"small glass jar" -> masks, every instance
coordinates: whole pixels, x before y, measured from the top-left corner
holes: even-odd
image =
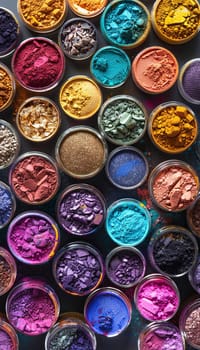
[[[155,204],[157,206],[161,209],[167,211],[180,212],[188,208],[193,202],[198,194],[199,188],[199,179],[194,169],[190,165],[185,162],[176,159],[172,159],[160,163],[153,169],[149,176],[148,185],[150,196]],[[185,187],[188,183],[190,191],[187,191],[187,186],[185,190]],[[186,182],[184,182],[184,177],[186,177]],[[178,187],[180,185],[182,188],[182,192],[180,187]]]
[[[0,248],[0,268],[1,272],[0,291],[0,296],[4,295],[5,294],[11,289],[15,282],[17,274],[17,267],[14,259],[10,253],[5,248],[1,247]]]
[[[198,133],[198,124],[197,119],[194,113],[191,108],[180,102],[173,101],[159,104],[151,113],[148,122],[148,134],[151,140],[156,147],[160,150],[169,154],[177,154],[186,151],[196,140]]]
[[[199,294],[200,294],[200,254],[199,254],[196,261],[194,266],[190,270],[188,274],[188,278],[191,285],[194,290]]]
[[[156,344],[160,349],[164,348],[163,349],[168,347],[168,349],[185,350],[185,342],[183,337],[179,329],[176,325],[171,322],[153,322],[149,324],[140,332],[138,339],[138,350],[145,350],[150,349],[152,342]]]
[[[7,242],[10,249],[13,255],[20,261],[27,264],[34,265],[43,264],[49,261],[55,254],[58,248],[60,240],[60,235],[58,227],[54,219],[44,212],[38,211],[27,211],[18,215],[13,219],[8,228],[7,235]]]
[[[113,337],[117,336],[123,332],[129,325],[131,321],[132,311],[132,306],[128,298],[124,293],[117,289],[110,287],[105,287],[96,290],[87,297],[84,307],[84,313],[85,319],[88,324],[93,331],[98,334],[102,335],[106,337]]]
[[[180,301],[180,296],[178,288],[174,281],[170,278],[166,276],[159,274],[151,274],[144,277],[137,285],[134,292],[134,301],[137,309],[143,318],[149,321],[160,321],[162,322],[170,320],[176,313],[179,307]]]
[[[152,46],[144,49],[138,53],[132,62],[132,78],[137,87],[142,91],[146,93],[154,95],[163,93],[169,90],[175,84],[178,77],[179,69],[178,62],[176,58],[172,52],[163,47],[159,46]]]
[[[60,177],[58,169],[56,164],[54,160],[48,155],[42,152],[32,151],[34,152],[28,152],[21,155],[17,158],[10,169],[9,176],[9,183],[14,193],[19,200],[27,204],[36,205],[40,205],[45,203],[51,200],[56,194],[59,188],[60,184]]]
[[[129,57],[125,51],[114,46],[105,46],[96,51],[96,52],[93,56],[90,62],[90,72],[93,77],[97,82],[100,85],[105,88],[111,89],[120,87],[125,83],[128,78],[130,73],[131,65]],[[114,66],[114,71],[112,70]]]
[[[137,200],[130,198],[123,198],[112,203],[109,207],[107,211],[107,215],[105,224],[107,233],[112,240],[117,244],[123,246],[135,246],[143,242],[147,236],[150,230],[151,226],[151,218],[150,214],[145,205],[141,202]]]
[[[68,0],[68,3],[71,10],[76,16],[80,17],[89,18],[89,19],[97,17],[103,12],[105,7],[107,4],[108,0],[100,0],[96,2],[94,2],[91,0],[86,2],[82,0],[81,1],[77,0]]]
[[[132,190],[137,188],[143,184],[146,180],[148,176],[149,171],[149,167],[148,162],[146,158],[142,152],[138,149],[134,147],[130,146],[122,146],[116,148],[109,154],[105,169],[106,170],[106,174],[111,183],[118,188],[125,190]]]
[[[197,260],[198,250],[198,245],[196,240],[192,233],[183,227],[179,226],[163,226],[154,233],[149,243],[148,249],[148,253],[149,259],[153,267],[160,273],[164,274],[173,278],[177,277],[181,277],[188,273],[192,268]]]
[[[116,247],[110,251],[107,255],[105,260],[106,272],[107,276],[111,282],[120,288],[130,288],[135,286],[144,277],[146,269],[146,261],[144,255],[137,248],[131,247]]]
[[[179,92],[184,99],[190,103],[197,105],[200,105],[200,58],[196,58],[186,62],[181,68],[178,80],[178,88]]]
[[[86,60],[90,58],[94,53],[96,51],[98,42],[97,41],[97,30],[95,26],[91,21],[81,18],[76,17],[69,20],[64,23],[59,32],[58,37],[58,42],[64,53],[67,57],[73,60],[77,61]],[[76,39],[78,42],[77,44]]]
[[[0,225],[0,229],[4,228],[12,219],[14,215],[16,208],[16,201],[14,196],[9,186],[3,182],[1,180],[0,182],[0,187],[1,207]]]
[[[34,7],[30,1],[28,4],[26,0],[18,0],[17,5],[17,9],[21,19],[26,27],[32,31],[36,32],[41,34],[50,33],[54,31],[60,27],[67,15],[68,9],[68,5],[66,0],[61,0],[58,2],[51,2],[49,7],[48,4],[43,4],[39,1],[37,6],[35,2]]]
[[[42,93],[47,92],[54,89],[60,82],[62,80],[65,69],[65,58],[63,52],[57,44],[51,40],[45,37],[31,37],[21,42],[17,49],[12,57],[11,65],[14,76],[18,83],[24,88],[32,92]],[[40,55],[42,57],[37,57]]]
[[[192,204],[188,208],[186,212],[187,226],[189,227],[190,231],[195,234],[197,238],[200,238],[200,224],[199,220],[200,206],[200,192]]]
[[[105,271],[103,259],[99,251],[93,246],[87,243],[78,241],[76,242],[70,243],[63,247],[56,255],[53,261],[52,269],[54,278],[56,282],[63,291],[69,294],[77,296],[82,296],[87,295],[90,293],[100,285],[104,279]]]
[[[181,312],[179,320],[179,327],[182,334],[185,339],[186,343],[196,349],[200,349],[200,340],[199,336],[200,328],[200,299],[194,299],[194,300],[185,306]]]
[[[0,170],[2,170],[8,167],[14,162],[18,155],[20,150],[20,139],[15,129],[11,124],[6,121],[2,119],[0,119],[0,137],[1,135],[0,142],[0,150],[1,148],[0,155]]]
[[[68,175],[74,178],[81,179],[87,179],[93,177],[99,173],[103,168],[106,161],[108,152],[106,143],[102,136],[93,128],[87,126],[81,125],[79,126],[71,127],[63,132],[58,139],[55,148],[55,154],[57,162],[60,168]]]
[[[0,62],[0,84],[5,87],[3,91],[5,95],[1,95],[0,102],[0,112],[4,111],[5,110],[10,107],[14,99],[16,91],[16,86],[14,77],[9,68],[4,64]]]
[[[106,7],[101,17],[100,24],[101,31],[104,37],[110,44],[115,45],[121,48],[126,50],[135,48],[142,44],[146,39],[150,31],[151,27],[150,14],[147,7],[141,1],[135,0],[114,0],[109,3]],[[110,25],[111,20],[113,25]]]
[[[60,126],[61,120],[61,114],[59,110],[54,101],[53,101],[48,98],[39,96],[27,98],[19,107],[17,113],[16,120],[17,126],[20,132],[26,139],[37,143],[49,140],[54,137],[58,130]]]
[[[65,114],[74,119],[79,120],[84,120],[90,118],[96,114],[100,107],[102,102],[102,94],[100,89],[98,85],[92,79],[87,76],[83,75],[75,75],[67,80],[61,87],[59,95],[59,101],[62,108]]]
[[[96,338],[94,333],[86,323],[78,318],[72,317],[66,317],[54,325],[49,331],[46,336],[45,341],[45,350],[52,350],[55,345],[57,346],[61,345],[62,346],[66,343],[67,345],[70,338],[70,346],[76,346],[77,342],[79,345],[79,341],[81,338],[81,345],[84,341],[84,345],[87,350],[96,350],[97,345]]]
[[[106,214],[106,210],[105,199],[101,192],[94,186],[82,183],[84,184],[76,184],[68,186],[60,195],[57,202],[56,206],[56,210],[58,222],[63,229],[68,233],[79,236],[84,236],[95,233],[103,225]]]
[[[146,131],[148,115],[144,105],[133,97],[128,95],[118,95],[107,99],[101,107],[98,116],[98,126],[101,133],[108,141],[116,145],[131,145],[137,143],[144,135]],[[121,109],[123,106],[123,112]]]
[[[10,324],[18,331],[23,334],[31,336],[36,336],[47,332],[56,322],[58,318],[60,310],[60,303],[58,298],[55,292],[52,287],[42,280],[29,277],[27,277],[15,286],[10,292],[6,300],[6,315]]]
[[[191,40],[198,34],[199,28],[199,16],[200,6],[197,0],[192,1],[192,3],[184,3],[184,5],[171,1],[169,2],[165,0],[156,0],[153,5],[151,14],[151,18],[152,26],[157,36],[162,40],[170,44],[184,44]]]
[[[3,36],[2,33],[3,35],[2,31],[4,30],[4,25],[5,22],[7,28],[5,28],[6,29],[10,29],[9,26],[9,24],[12,28],[12,32],[11,30],[8,34],[8,41],[10,38],[10,45],[3,47],[5,44],[5,42],[0,44],[0,59],[5,58],[13,53],[18,44],[19,40],[20,32],[20,28],[19,23],[16,17],[13,12],[6,8],[2,7],[0,7],[0,14],[2,14],[6,17],[5,18],[4,23],[2,22],[2,29],[0,29],[0,35]]]
[[[2,350],[5,346],[5,349],[10,350],[19,350],[19,340],[16,332],[12,326],[1,317],[0,318],[0,329],[2,345]]]

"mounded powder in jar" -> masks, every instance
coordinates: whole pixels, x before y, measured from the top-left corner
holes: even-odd
[[[0,112],[10,106],[14,97],[15,91],[15,82],[10,71],[7,66],[3,65],[5,64],[0,63]]]
[[[187,341],[195,347],[199,348],[200,346],[200,336],[199,338],[200,330],[200,304],[199,304],[189,312],[185,320],[184,331],[185,336]]]
[[[13,13],[7,9],[5,8],[1,8],[0,6],[0,21],[1,25],[0,30],[0,56],[3,56],[8,54],[11,53],[17,44],[18,37],[19,33],[19,26],[17,21]]]
[[[9,122],[8,124],[5,120],[0,120],[0,169],[2,169],[9,166],[13,161],[17,155],[19,151],[20,145],[18,137],[15,130]]]

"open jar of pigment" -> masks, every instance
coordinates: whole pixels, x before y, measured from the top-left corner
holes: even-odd
[[[32,151],[34,152],[28,152],[20,155],[12,165],[9,174],[9,182],[12,189],[17,198],[21,201],[28,204],[35,205],[43,204],[51,200],[56,194],[60,185],[60,177],[57,166],[53,159],[48,155],[44,153],[40,152]]]
[[[40,1],[34,1],[34,3],[30,0],[18,0],[17,5],[18,12],[24,24],[32,31],[37,32],[42,34],[45,33],[49,33],[55,31],[62,24],[64,20],[67,15],[67,10],[68,8],[66,0],[62,0],[50,1],[44,3]]]
[[[185,1],[176,3],[172,0],[156,0],[153,5],[152,10],[151,16],[152,24],[154,30],[158,37],[169,44],[183,44],[189,41],[195,37],[198,33],[199,29],[200,11],[200,6],[198,0],[194,0],[191,2]]]
[[[95,81],[88,77],[84,75],[75,75],[67,80],[62,86],[60,90],[59,97],[60,104],[65,114],[72,118],[79,120],[84,120],[89,118],[95,115],[95,114],[99,109],[101,105],[102,101],[102,95],[101,91],[99,87],[95,82]]]
[[[0,183],[0,196],[1,200],[0,219],[0,229],[1,229],[7,225],[10,222],[14,215],[16,208],[16,203],[15,198],[9,186],[3,182],[1,180]]]
[[[17,267],[15,261],[12,256],[5,248],[1,247],[0,248],[0,296],[1,296],[7,293],[12,287],[16,279],[17,273]],[[1,336],[0,338],[1,340]]]
[[[101,31],[106,41],[107,41],[111,44],[119,47],[126,50],[135,48],[142,44],[146,39],[150,31],[151,25],[150,14],[146,6],[141,1],[135,0],[115,0],[107,5],[101,17],[100,24]]]
[[[190,270],[188,274],[188,278],[191,285],[195,291],[199,294],[200,294],[200,255],[198,255],[197,259],[194,266]]]
[[[198,133],[198,123],[196,117],[194,113],[189,107],[179,102],[172,101],[161,104],[154,109],[151,113],[150,117],[148,121],[148,133],[151,140],[158,149],[166,153],[175,154],[183,152],[189,148],[195,141],[197,137]]]
[[[192,233],[184,228],[179,226],[164,226],[156,231],[153,235],[149,243],[148,250],[149,259],[153,267],[159,272],[167,275],[173,278],[176,277],[180,277],[188,273],[194,265],[197,259],[198,251],[198,245],[196,240]]]
[[[105,260],[106,272],[107,276],[111,282],[120,288],[130,288],[136,285],[144,277],[146,269],[146,261],[144,256],[137,248],[131,247],[116,247],[108,253]]]
[[[132,306],[128,298],[124,293],[117,289],[109,287],[105,287],[96,290],[87,297],[84,307],[84,313],[85,319],[88,324],[93,331],[98,334],[102,335],[106,337],[113,337],[117,336],[123,332],[129,325],[131,321],[132,311]]]
[[[95,233],[102,225],[104,221],[106,215],[106,211],[105,200],[103,196],[100,191],[96,188],[90,185],[86,184],[77,184],[69,186],[63,191],[58,199],[56,207],[58,222],[66,232],[74,235],[83,236]]]
[[[134,293],[134,298],[135,304],[139,312],[143,318],[149,321],[168,321],[174,316],[177,311],[179,307],[180,301],[180,297],[178,288],[175,283],[171,278],[164,276],[160,274],[151,274],[144,277],[139,283],[136,287]]]
[[[11,124],[6,121],[2,119],[0,119],[0,170],[10,166],[14,161],[18,155],[20,150],[20,140],[16,130],[15,129]]]
[[[119,245],[124,246],[135,246],[143,242],[143,241],[147,236],[150,230],[151,226],[151,217],[149,212],[143,203],[137,200],[129,198],[124,198],[119,200],[112,203],[109,207],[107,211],[107,215],[105,224],[107,233],[112,240]]]
[[[68,3],[71,10],[75,15],[79,17],[90,18],[94,18],[99,16],[104,10],[104,9],[107,4],[108,0],[101,0],[95,1],[91,0],[87,1],[81,0],[68,0]]]
[[[143,104],[131,96],[127,95],[118,95],[110,98],[106,100],[100,109],[98,116],[98,126],[101,133],[108,141],[114,144],[119,145],[130,145],[134,144],[140,140],[144,135],[146,130],[148,117],[147,112]]]
[[[181,95],[184,99],[190,103],[197,105],[200,105],[200,58],[196,58],[186,62],[181,68],[178,80],[178,88]]]
[[[161,209],[168,211],[179,212],[184,210],[188,208],[193,202],[198,195],[199,187],[199,179],[194,169],[190,165],[185,162],[179,160],[173,159],[175,160],[169,160],[162,162],[155,167],[150,174],[148,183],[149,191],[151,197],[154,203]]]
[[[152,94],[158,94],[163,93],[170,89],[175,83],[177,79],[179,70],[178,63],[176,58],[172,52],[163,47],[157,46],[151,46],[139,52],[132,62],[132,77],[134,82],[138,88],[147,93]]]
[[[118,48],[114,46],[105,46],[96,51],[96,52],[93,56],[90,62],[90,71],[93,77],[97,82],[99,84],[103,87],[112,89],[113,88],[117,88],[123,85],[127,80],[130,73],[131,65],[129,57],[123,50]]]
[[[44,37],[31,37],[21,42],[17,49],[12,57],[11,65],[15,78],[20,85],[26,89],[32,92],[40,92],[40,93],[49,91],[53,89],[58,85],[62,78],[65,70],[65,58],[63,53],[59,46],[56,43],[49,39]]]
[[[0,20],[1,24],[0,33],[1,38],[0,49],[0,58],[3,58],[11,54],[15,49],[18,43],[20,34],[20,27],[18,21],[13,12],[6,8],[2,7],[0,7]]]
[[[19,350],[19,340],[16,332],[12,326],[1,317],[0,318],[0,343],[2,350]]]
[[[103,259],[99,251],[89,243],[79,242],[70,243],[63,247],[56,255],[53,261],[53,275],[57,283],[62,290],[67,293],[72,295],[81,296],[87,295],[96,288],[100,285],[104,278],[105,271]]]
[[[105,169],[106,171],[106,175],[113,185],[119,188],[126,190],[130,190],[135,189],[142,185],[146,180],[148,176],[149,171],[149,167],[148,162],[146,158],[142,152],[138,149],[134,147],[130,146],[122,146],[116,148],[109,154]]]
[[[81,179],[87,179],[92,177],[98,174],[103,168],[107,158],[107,145],[105,141],[99,133],[93,128],[83,125],[72,127],[62,133],[58,139],[55,149],[56,157],[57,162],[61,169],[68,175],[74,178]]]
[[[186,343],[196,349],[200,349],[200,336],[199,338],[200,330],[200,299],[198,298],[199,299],[195,299],[191,302],[185,306],[181,312],[179,320],[179,327],[185,339]]]
[[[49,331],[46,336],[45,341],[45,350],[55,350],[55,348],[62,349],[81,349],[79,348],[90,350],[96,350],[97,343],[96,341],[96,337],[94,333],[87,324],[87,323],[82,320],[78,318],[72,317],[66,317],[54,325]]]
[[[85,60],[89,58],[93,55],[97,48],[97,30],[95,26],[92,22],[87,20],[83,18],[72,18],[64,23],[59,32],[58,39],[59,44],[63,51],[65,55],[69,58],[73,60]]]
[[[13,76],[11,72],[7,66],[0,62],[0,87],[2,91],[2,92],[0,96],[0,112],[4,111],[5,110],[9,107],[10,107],[13,101],[15,95],[16,89],[15,81]],[[1,19],[1,14],[0,17]]]
[[[149,324],[140,332],[138,339],[138,350],[147,350],[168,349],[181,350],[185,350],[185,342],[183,337],[179,329],[176,325],[171,322],[153,322]]]
[[[194,201],[191,206],[189,206],[186,213],[187,225],[191,231],[195,234],[197,238],[200,238],[200,200],[200,194],[198,194],[198,195]]]
[[[36,96],[27,99],[21,104],[17,112],[16,120],[17,126],[21,134],[27,139],[34,142],[40,142],[50,140],[57,132],[59,128],[61,119],[60,111],[56,105],[53,101],[44,97]]]
[[[19,283],[12,289],[8,295],[6,302],[6,315],[10,323],[15,329],[21,333],[31,336],[36,336],[47,332],[56,322],[58,318],[60,310],[60,303],[58,298],[53,288],[44,281],[27,277]]]
[[[10,249],[13,255],[20,261],[27,264],[34,265],[42,264],[47,262],[54,256],[59,244],[60,238],[58,227],[54,219],[45,213],[40,211],[27,211],[20,214],[13,219],[8,228],[7,235],[7,242]]]

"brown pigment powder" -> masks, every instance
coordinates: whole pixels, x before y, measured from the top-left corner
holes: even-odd
[[[78,177],[89,177],[94,175],[102,168],[104,161],[104,148],[102,143],[96,135],[89,131],[77,131],[65,137],[65,138],[61,144],[59,152],[61,162],[64,168],[71,176]]]

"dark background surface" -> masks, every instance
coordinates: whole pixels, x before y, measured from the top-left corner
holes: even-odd
[[[146,250],[150,236],[158,227],[168,224],[178,224],[186,227],[185,212],[178,214],[170,214],[159,211],[154,207],[149,199],[146,183],[137,191],[127,191],[116,189],[108,180],[103,169],[100,174],[86,182],[95,186],[105,195],[107,207],[117,199],[129,197],[142,200],[148,207],[152,216],[152,230],[145,242],[138,247],[146,255]],[[177,101],[184,102],[196,112],[197,118],[199,118],[200,108],[184,101],[178,92],[177,84],[168,92],[156,96],[143,93],[135,86],[130,75],[124,86],[120,88],[111,90],[102,89],[104,100],[109,97],[123,93],[132,95],[142,101],[149,112],[159,104],[168,101]],[[41,276],[46,278],[50,285],[52,285],[60,298],[61,306],[61,313],[66,312],[83,312],[85,297],[75,297],[68,295],[61,291],[54,281],[51,271],[52,262],[40,267],[32,267],[18,262],[18,274],[17,281],[24,276]],[[138,314],[133,303],[133,314],[131,324],[125,332],[116,338],[109,339],[97,336],[97,350],[108,350],[112,349],[119,350],[136,350],[138,334],[146,323]],[[139,51],[146,47],[154,45],[158,45],[166,47],[174,53],[179,63],[180,67],[187,61],[193,58],[200,57],[200,34],[190,42],[183,45],[177,46],[168,45],[157,38],[152,29],[150,35],[142,46],[128,52],[131,62]],[[185,160],[195,168],[200,176],[200,161],[196,155],[194,145],[187,151],[180,155],[172,157],[156,150],[146,135],[136,146],[146,154],[150,166],[150,170],[161,161],[173,158]],[[43,151],[54,157],[56,140],[60,133],[70,126],[77,125],[81,123],[72,119],[62,113],[62,120],[61,127],[57,135],[50,141],[44,144],[38,144],[38,145],[21,138],[21,149],[20,153],[33,150]],[[58,97],[59,89],[64,81],[68,78],[76,74],[86,74],[91,76],[89,70],[89,62],[74,62],[66,59],[66,70],[62,81],[56,89],[52,92],[44,95],[52,98],[59,106]],[[83,239],[85,241],[95,245],[102,253],[104,257],[115,245],[108,237],[103,226],[103,228],[92,236]],[[40,350],[44,349],[44,343],[45,335],[34,337],[30,337],[19,334],[20,346],[20,350],[31,350],[35,349]],[[55,210],[56,197],[45,205],[34,207],[26,205],[17,200],[17,206],[16,215],[26,210],[36,209],[46,211],[56,219]],[[22,24],[17,13],[17,0],[0,0],[0,5],[12,10],[16,15],[19,20],[21,27],[21,40],[28,37],[40,35],[30,31]],[[176,280],[181,294],[181,306],[189,296],[191,298],[194,292],[191,287],[186,276]],[[79,182],[62,173],[61,176],[61,186],[58,194],[69,184],[77,183]],[[79,240],[78,238],[69,235],[61,230],[61,240],[60,247],[69,242]],[[0,114],[0,118],[4,119],[15,125],[14,116],[11,109]],[[0,231],[0,245],[7,247],[6,240],[6,235],[7,227]],[[82,121],[81,124],[93,126],[97,129],[97,115],[86,121]],[[0,172],[0,179],[8,184],[8,175],[9,169]],[[0,298],[0,311],[5,313],[5,305],[6,295]],[[98,37],[99,47],[106,45],[98,28]],[[57,41],[58,31],[52,34],[48,34],[42,35]],[[10,67],[10,61],[11,57],[1,60]],[[151,9],[153,1],[142,1]],[[147,260],[147,273],[153,272]],[[129,289],[128,294],[133,301],[133,291]],[[99,28],[99,19],[94,19],[94,24]],[[66,19],[74,16],[69,10]],[[111,284],[105,279],[103,285],[107,286]],[[113,149],[113,145],[109,144],[109,152]],[[178,315],[174,321],[178,322]]]

